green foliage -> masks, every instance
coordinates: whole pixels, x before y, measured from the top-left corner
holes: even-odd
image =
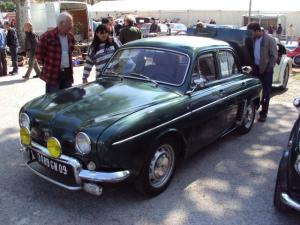
[[[0,11],[3,12],[9,12],[16,11],[16,5],[11,1],[6,0],[2,0],[1,2],[0,0]]]

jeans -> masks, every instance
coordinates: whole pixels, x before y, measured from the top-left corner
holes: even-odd
[[[17,47],[15,46],[11,47],[9,47],[11,55],[12,64],[13,68],[13,72],[18,72],[18,66],[17,61],[18,63],[17,51]]]
[[[0,76],[6,76],[7,74],[7,65],[6,54],[6,50],[4,49],[0,49]]]
[[[263,90],[262,96],[262,100],[261,105],[262,105],[262,109],[260,113],[260,115],[265,116],[267,115],[269,106],[271,91],[273,79],[273,69],[272,71],[268,71],[261,74],[258,77],[260,80],[262,84]]]
[[[293,37],[291,36],[287,36],[286,43],[287,44],[290,42],[292,45]]]

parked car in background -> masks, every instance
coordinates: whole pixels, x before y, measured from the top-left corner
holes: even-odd
[[[243,66],[249,66],[253,65],[251,54],[250,52],[252,48],[253,42],[253,35],[251,31],[238,29],[223,28],[209,27],[203,28],[200,32],[196,32],[196,27],[188,29],[188,35],[194,35],[206,37],[210,37],[226,41],[230,43],[236,50],[238,52],[242,67]],[[285,90],[287,86],[290,74],[292,73],[292,59],[287,56],[287,51],[285,47],[276,39],[278,51],[278,58],[277,63],[274,68],[273,79],[272,87],[279,88]]]
[[[289,211],[290,209],[294,209],[300,212],[300,115],[299,115],[293,127],[288,140],[288,145],[284,150],[282,158],[281,158],[278,170],[275,188],[274,195],[274,205],[278,210],[283,211]],[[294,100],[294,105],[298,110],[300,114],[300,97],[299,97]]]
[[[300,67],[300,46],[299,46],[295,48],[289,51],[288,51],[287,55],[291,58],[292,58],[292,60],[293,66],[298,67]]]
[[[181,36],[167,36],[165,37],[148,38],[130,42],[118,49],[105,67],[99,79],[90,83],[69,88],[50,95],[44,95],[29,102],[22,107],[19,115],[22,150],[28,167],[36,174],[49,181],[70,190],[84,190],[92,194],[101,195],[103,186],[108,183],[132,182],[139,191],[148,196],[154,196],[164,191],[170,183],[178,163],[210,143],[234,130],[244,134],[251,130],[260,101],[261,85],[259,80],[243,73],[239,62],[238,55],[228,43],[208,38]]]
[[[136,22],[136,26],[140,29],[144,23],[150,23],[151,21],[151,17],[141,17],[137,16],[136,18],[135,16]]]
[[[150,33],[150,29],[151,23],[146,23],[142,24],[140,29],[142,34],[144,38],[151,37],[156,37],[157,35],[157,33]],[[164,36],[168,34],[168,29],[167,25],[162,23],[158,23],[159,28],[160,26],[161,33],[160,31],[159,36]]]
[[[187,28],[184,24],[180,23],[169,23],[171,31],[171,35],[179,35],[186,34],[187,30]]]

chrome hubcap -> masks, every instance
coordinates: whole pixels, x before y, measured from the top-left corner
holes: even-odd
[[[247,129],[250,128],[251,125],[254,117],[254,111],[252,105],[249,105],[247,108],[247,110],[245,120],[245,126]]]
[[[151,185],[156,188],[159,188],[166,184],[171,176],[174,168],[175,159],[174,150],[172,146],[168,144],[165,144],[158,147],[150,163],[149,174],[149,180]]]

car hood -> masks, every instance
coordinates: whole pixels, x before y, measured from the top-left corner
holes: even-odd
[[[24,106],[24,110],[32,114],[36,121],[52,122],[53,126],[58,126],[62,129],[66,129],[77,130],[96,126],[99,131],[99,126],[105,128],[117,120],[125,116],[149,106],[154,105],[178,97],[180,94],[162,87],[155,87],[153,83],[134,80],[121,80],[103,79],[102,81],[98,81],[85,85],[78,86],[64,90],[54,94],[46,95],[36,99]]]

